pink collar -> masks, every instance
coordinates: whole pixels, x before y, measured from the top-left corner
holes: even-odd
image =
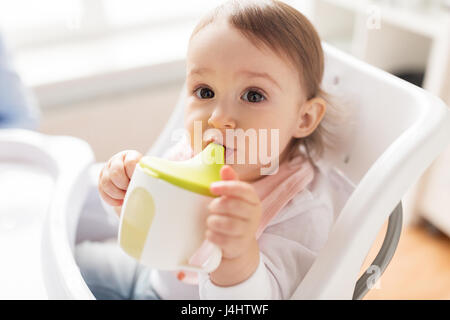
[[[266,176],[252,183],[261,201],[263,211],[260,224],[256,234],[257,240],[269,223],[280,211],[295,195],[303,190],[314,179],[314,166],[302,156],[297,156],[291,160],[283,163],[279,166],[278,170],[275,174]]]

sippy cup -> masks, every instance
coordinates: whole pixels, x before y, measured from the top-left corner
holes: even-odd
[[[190,258],[203,243],[206,227],[207,205],[215,196],[210,193],[209,187],[212,182],[220,180],[220,170],[224,163],[224,148],[221,144],[211,143],[200,153],[186,161],[175,161],[149,156],[143,156],[135,169],[126,193],[121,213],[118,238],[119,246],[129,255],[133,257],[143,264],[160,270],[179,270],[212,272],[219,266],[222,255],[220,248],[214,244],[209,243],[209,256],[201,267],[188,264]]]

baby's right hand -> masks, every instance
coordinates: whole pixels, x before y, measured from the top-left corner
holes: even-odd
[[[127,150],[118,153],[113,156],[102,169],[100,173],[98,186],[99,192],[104,201],[110,205],[116,207],[122,206],[124,197],[132,175],[135,169],[136,164],[140,161],[142,154],[134,150]]]

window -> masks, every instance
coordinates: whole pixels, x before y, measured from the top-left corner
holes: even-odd
[[[5,37],[9,48],[13,52],[14,64],[25,84],[34,90],[42,106],[62,105],[79,100],[110,92],[116,92],[140,88],[171,81],[181,81],[184,77],[184,61],[189,37],[198,19],[205,13],[227,0],[0,0],[0,26],[1,36]],[[307,0],[284,0],[295,7],[307,3]]]
[[[35,46],[42,46],[51,43],[83,39],[102,36],[121,31],[132,29],[156,26],[160,28],[165,25],[197,19],[201,14],[225,1],[223,0],[191,0],[187,1],[171,0],[158,1],[140,0],[43,0],[36,1],[24,0],[0,1],[0,27],[12,46],[17,48]]]

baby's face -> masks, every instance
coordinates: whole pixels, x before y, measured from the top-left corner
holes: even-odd
[[[203,28],[192,38],[188,49],[186,70],[187,92],[185,120],[185,128],[189,131],[191,138],[191,147],[200,146],[204,148],[219,132],[223,138],[222,142],[225,147],[234,144],[234,154],[226,160],[237,172],[241,180],[254,181],[261,177],[261,168],[263,164],[259,156],[262,148],[265,148],[265,154],[281,162],[288,151],[287,147],[293,136],[299,121],[299,107],[305,99],[297,70],[286,60],[269,49],[258,48],[225,21],[217,21]],[[258,143],[249,148],[250,139],[246,138],[245,146],[237,142],[239,138],[227,139],[226,129],[241,129],[245,132],[256,134]],[[197,120],[202,129],[202,135],[194,134],[194,124]],[[245,163],[238,162],[238,153],[245,154]],[[265,129],[267,139],[263,140],[260,129]],[[209,134],[203,134],[207,129],[217,129]],[[251,160],[256,151],[258,161]],[[278,136],[274,135],[273,129],[278,129]],[[276,138],[278,145],[278,149],[272,139]]]

